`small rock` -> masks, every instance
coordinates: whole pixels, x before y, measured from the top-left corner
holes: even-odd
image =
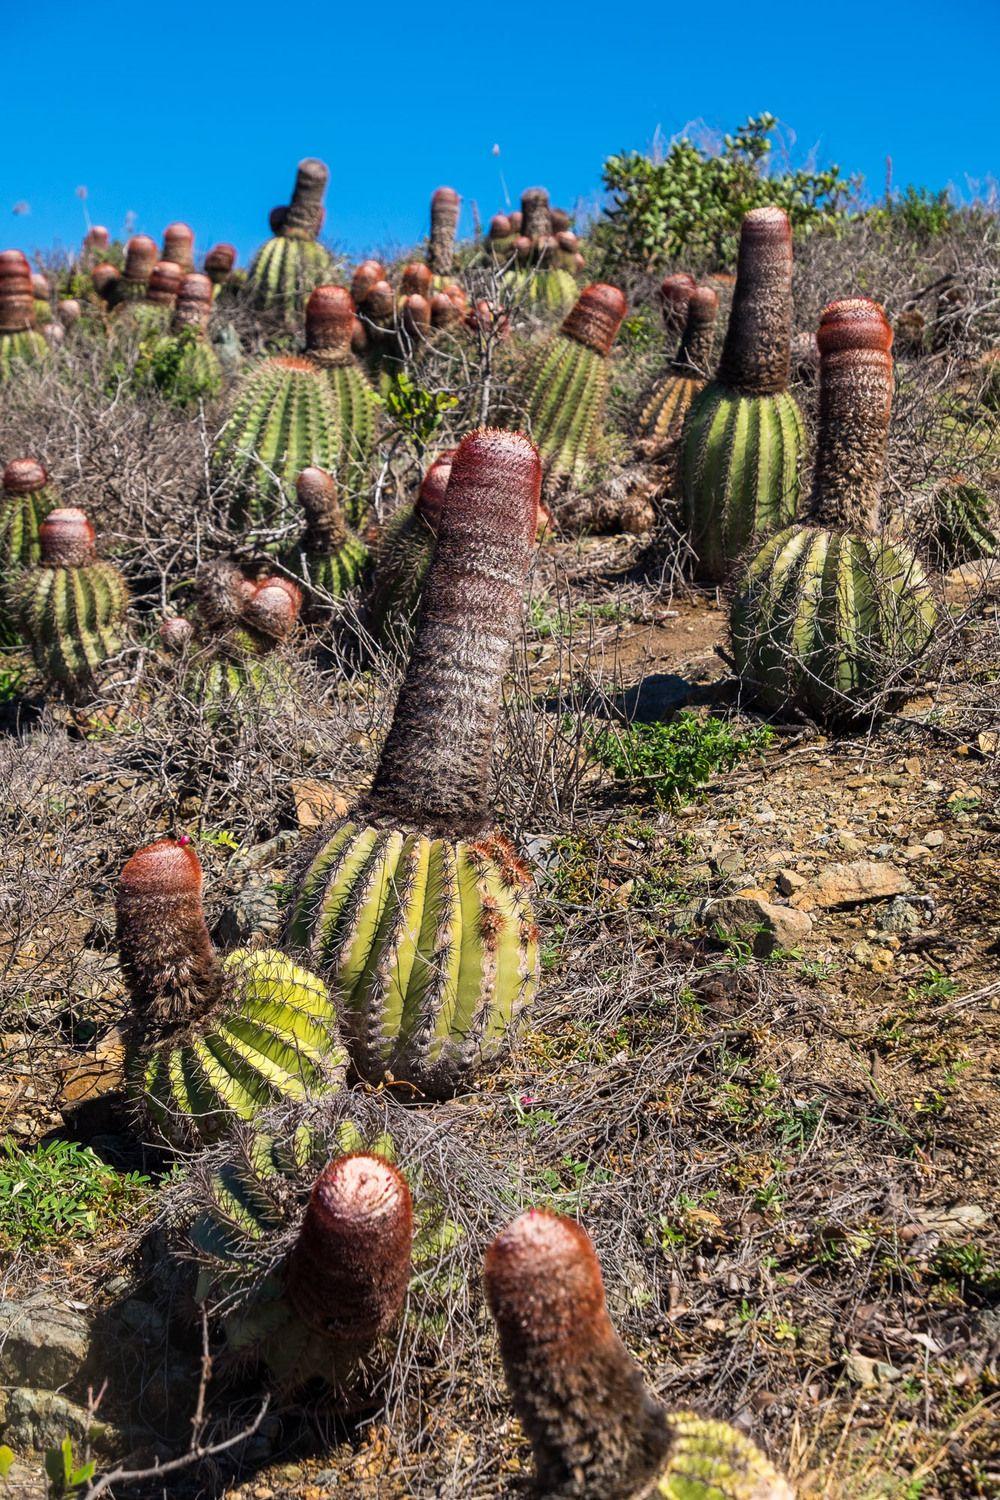
[[[840,832],[837,837],[837,841],[841,848],[848,854],[857,855],[863,854],[865,850],[865,845],[862,840],[851,834],[846,832]]]
[[[330,817],[344,817],[349,809],[347,799],[326,782],[309,778],[298,778],[291,781],[291,789],[295,804],[296,817],[300,828],[306,830],[314,828]]]
[[[916,862],[928,857],[930,852],[929,848],[922,844],[907,846],[904,850],[904,858],[909,862]]]
[[[61,1303],[53,1292],[38,1290],[20,1302],[0,1301],[0,1383],[12,1385],[30,1384],[53,1389],[65,1384],[75,1376],[87,1357],[90,1335],[88,1320],[79,1312]]]
[[[742,937],[751,942],[754,955],[765,958],[778,947],[789,949],[794,948],[808,937],[812,929],[812,920],[806,913],[772,903],[758,896],[731,896],[703,902],[697,908],[696,919],[700,925],[709,931],[719,930]]]
[[[862,1386],[874,1386],[903,1379],[903,1372],[895,1367],[883,1361],[879,1361],[854,1352],[845,1359],[844,1370],[849,1379]]]
[[[922,771],[922,764],[919,757],[914,756],[904,760],[904,770],[911,776],[917,777],[921,775]]]
[[[942,830],[932,830],[925,835],[922,842],[927,848],[934,849],[941,847],[946,839]]]
[[[783,868],[778,872],[776,883],[779,891],[786,896],[790,896],[804,887],[807,883],[806,879],[795,871],[788,868]]]
[[[812,881],[807,889],[815,904],[822,907],[832,907],[857,904],[905,893],[912,890],[912,883],[904,873],[889,863],[870,860],[862,860],[852,862],[831,864]]]
[[[8,1445],[20,1451],[42,1450],[51,1447],[58,1447],[68,1435],[75,1447],[86,1443],[107,1453],[121,1446],[120,1436],[112,1426],[91,1416],[85,1407],[51,1391],[22,1387],[9,1392],[3,1438]]]
[[[876,916],[876,927],[880,932],[897,933],[911,933],[919,929],[922,924],[922,918],[919,908],[904,897],[896,897]]]

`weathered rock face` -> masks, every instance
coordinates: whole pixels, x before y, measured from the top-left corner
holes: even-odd
[[[50,1291],[39,1291],[19,1302],[0,1301],[0,1383],[12,1386],[26,1385],[56,1389],[67,1383],[75,1376],[86,1359],[89,1347],[90,1331],[87,1318],[78,1311],[58,1301]]]
[[[68,1435],[75,1448],[87,1444],[100,1451],[113,1451],[120,1443],[118,1435],[111,1426],[92,1417],[85,1407],[51,1391],[23,1387],[11,1391],[6,1399],[6,1415],[3,1427],[3,1441],[16,1451],[31,1452],[59,1446]]]
[[[900,870],[890,863],[868,860],[830,864],[803,891],[816,906],[827,908],[878,900],[906,893],[912,890],[912,881]]]
[[[736,895],[705,901],[699,904],[695,914],[697,925],[708,931],[719,930],[749,942],[756,957],[767,957],[777,948],[792,949],[809,937],[813,922],[806,912],[767,901],[758,896]]]

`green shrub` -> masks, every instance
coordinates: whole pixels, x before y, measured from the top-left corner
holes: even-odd
[[[766,726],[738,729],[726,720],[683,712],[670,723],[634,724],[624,729],[603,729],[590,736],[590,747],[599,762],[614,774],[616,781],[642,782],[660,803],[674,804],[685,802],[717,771],[730,769],[743,759],[764,750],[773,740],[773,732]]]
[[[902,193],[870,211],[868,219],[880,228],[891,230],[898,227],[906,233],[921,239],[928,239],[949,232],[961,215],[951,199],[949,189],[943,189],[936,192],[909,184]]]
[[[90,1237],[101,1220],[113,1222],[144,1196],[148,1179],[135,1173],[119,1174],[102,1161],[91,1149],[74,1142],[58,1140],[24,1151],[8,1138],[0,1142],[0,1247],[36,1247],[72,1236]]]
[[[604,185],[613,196],[613,204],[593,235],[606,259],[627,260],[651,269],[681,257],[686,265],[731,265],[735,259],[740,223],[748,210],[771,203],[785,209],[795,230],[835,224],[845,217],[847,200],[860,184],[842,178],[837,165],[819,173],[796,169],[769,174],[766,170],[778,119],[767,113],[751,118],[732,135],[726,135],[720,154],[712,155],[685,137],[675,142],[662,162],[635,151],[609,157],[603,166]]]

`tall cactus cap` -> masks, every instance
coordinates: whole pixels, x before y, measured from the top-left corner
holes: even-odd
[[[324,195],[329,178],[329,170],[323,162],[315,158],[305,158],[299,163],[293,195],[280,230],[285,236],[315,238],[322,227]]]
[[[12,496],[20,496],[34,493],[43,488],[48,482],[47,472],[42,464],[33,458],[12,459],[5,468],[2,477],[2,487],[5,494]]]
[[[661,282],[658,293],[664,322],[669,336],[679,336],[684,326],[689,302],[696,286],[696,280],[687,272],[668,274]]]
[[[233,245],[224,242],[215,245],[206,253],[204,261],[204,271],[215,285],[220,285],[226,281],[231,274],[236,264],[237,252]]]
[[[545,238],[552,235],[552,224],[549,195],[546,189],[539,187],[524,190],[521,199],[521,219],[520,232],[531,239]]]
[[[117,945],[127,985],[138,1014],[135,1021],[141,1030],[162,1031],[202,1019],[224,995],[224,973],[207,928],[202,907],[202,869],[188,837],[151,842],[132,855],[120,873],[116,898]]]
[[[307,552],[323,556],[331,556],[346,538],[347,528],[335,478],[329,473],[313,465],[302,470],[296,481],[297,497],[306,519],[305,545]]]
[[[428,260],[431,271],[438,276],[445,276],[451,273],[461,199],[457,192],[450,187],[442,186],[435,190],[431,200],[431,218]]]
[[[178,332],[187,326],[203,333],[207,328],[211,315],[213,303],[213,286],[209,275],[193,272],[183,278],[175,302],[171,326],[173,332]]]
[[[817,333],[820,361],[819,420],[809,519],[821,525],[859,527],[873,535],[878,529],[878,507],[883,476],[893,391],[892,330],[882,306],[868,299],[856,298],[832,302],[822,313]]]
[[[609,284],[595,283],[585,288],[564,321],[560,330],[562,334],[603,357],[609,354],[627,310],[627,301],[620,289]]]
[[[362,303],[376,284],[384,281],[386,274],[385,266],[379,261],[372,259],[367,259],[360,264],[353,273],[351,285],[351,294],[356,304]]]
[[[350,361],[354,319],[354,303],[350,292],[339,286],[325,285],[316,288],[310,295],[306,305],[305,322],[305,340],[307,352],[311,355],[332,358],[340,362]]]
[[[83,510],[69,507],[52,510],[40,525],[39,532],[42,565],[53,567],[76,567],[92,562],[96,556],[94,528]]]
[[[730,318],[717,376],[720,384],[747,395],[777,394],[785,390],[789,381],[792,325],[792,229],[787,215],[781,208],[770,206],[755,209],[746,214],[742,222],[736,281]]]
[[[438,455],[429,468],[423,479],[415,506],[416,510],[432,531],[437,531],[451,473],[453,462],[458,449],[450,449]]]
[[[680,345],[674,362],[675,366],[707,378],[718,311],[718,293],[709,285],[700,285],[693,289],[687,303],[685,322]]]
[[[167,260],[157,262],[149,277],[146,295],[147,301],[155,305],[172,307],[176,300],[184,275],[181,264]]]
[[[360,1154],[341,1157],[326,1165],[314,1184],[297,1241],[288,1256],[285,1284],[288,1300],[303,1322],[349,1344],[370,1345],[393,1326],[401,1312],[410,1278],[413,1231],[413,1212],[410,1191],[400,1172],[381,1157]]]
[[[15,250],[0,251],[0,334],[24,332],[33,328],[35,320],[34,293],[30,266],[22,252]]]
[[[608,1317],[600,1266],[588,1234],[574,1221],[546,1211],[532,1209],[515,1220],[488,1248],[485,1270],[487,1300],[498,1330],[502,1358],[514,1408],[532,1444],[540,1491],[581,1495],[628,1496],[653,1477],[669,1450],[670,1436],[664,1413],[645,1388],[639,1368],[621,1342]]]
[[[164,232],[163,245],[163,260],[175,262],[184,272],[194,270],[194,232],[186,223],[178,221],[168,225]]]
[[[399,815],[419,826],[442,826],[451,834],[482,830],[487,820],[488,777],[502,682],[522,612],[524,585],[536,537],[542,472],[535,446],[520,433],[484,428],[465,436],[454,456],[434,557],[428,573],[410,661],[368,801],[368,808],[379,815]]]
[[[156,244],[150,237],[143,235],[136,235],[129,240],[126,246],[124,272],[125,280],[135,283],[148,283],[158,260],[158,252]]]

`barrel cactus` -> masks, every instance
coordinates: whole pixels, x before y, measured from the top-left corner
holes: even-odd
[[[120,336],[147,336],[165,332],[169,326],[184,274],[180,266],[168,261],[159,261],[154,265],[145,288],[145,295],[140,299],[127,299],[117,304],[112,322],[113,331]]]
[[[43,521],[58,504],[58,497],[42,464],[31,458],[11,460],[4,470],[0,487],[0,645],[16,636],[10,612],[12,592],[17,578],[22,571],[37,564],[41,556],[40,528]]]
[[[685,300],[686,314],[679,347],[667,374],[658,382],[640,415],[639,426],[643,450],[660,458],[674,453],[680,441],[685,421],[695,396],[705,387],[711,359],[718,305],[718,294],[709,286],[695,286]]]
[[[32,275],[28,261],[19,250],[0,251],[0,384],[5,383],[18,366],[37,364],[45,360],[49,353],[49,345],[42,333],[37,330],[35,303]]]
[[[488,777],[502,685],[523,606],[524,583],[536,534],[541,473],[537,451],[521,434],[484,429],[466,436],[455,455],[406,675],[371,790],[347,819],[324,826],[304,851],[286,928],[287,945],[326,976],[338,1001],[343,1032],[357,1073],[374,1083],[394,1081],[427,1097],[449,1097],[464,1084],[477,1066],[494,1058],[509,1024],[532,995],[537,981],[537,933],[529,902],[530,877],[507,840],[493,830],[488,801]]]
[[[523,193],[520,213],[515,216],[497,215],[491,225],[486,247],[494,261],[504,266],[514,292],[540,311],[559,314],[571,307],[577,296],[576,274],[582,269],[582,258],[576,238],[569,229],[567,219],[557,233],[554,218],[558,212],[550,208],[548,192],[543,188],[530,188]]]
[[[456,449],[441,453],[429,467],[414,503],[401,506],[390,518],[378,536],[373,548],[371,584],[365,599],[363,615],[364,628],[372,643],[382,649],[402,652],[410,644],[414,619],[433,554],[438,524]]]
[[[171,314],[169,330],[144,348],[137,363],[137,381],[149,383],[176,406],[183,407],[217,396],[222,388],[223,372],[218,357],[205,336],[212,310],[214,290],[211,280],[204,274],[192,273],[182,277]]]
[[[610,376],[609,355],[627,309],[625,297],[618,288],[598,282],[584,289],[558,332],[532,355],[519,380],[519,392],[530,423],[531,433],[545,464],[548,482],[579,482],[593,459],[601,434],[602,419]]]
[[[498,1330],[500,1349],[512,1403],[533,1449],[537,1487],[543,1496],[614,1497],[627,1500],[794,1500],[787,1481],[746,1437],[725,1423],[665,1410],[647,1389],[640,1369],[619,1338],[608,1315],[600,1265],[589,1236],[577,1222],[547,1211],[529,1210],[507,1227],[488,1248],[485,1271],[487,1301]]]
[[[945,480],[935,488],[929,503],[929,548],[936,562],[944,568],[952,568],[967,563],[992,559],[1000,555],[1000,507],[981,485],[960,475]]]
[[[319,599],[339,600],[359,582],[367,566],[368,550],[361,538],[347,525],[334,477],[319,468],[309,467],[302,471],[296,481],[297,496],[305,518],[305,527],[300,545],[285,556],[285,567],[301,577]]]
[[[92,274],[100,294],[112,308],[116,309],[129,302],[146,301],[149,284],[159,258],[156,244],[149,236],[137,235],[130,238],[125,247],[124,267],[119,275],[100,278],[102,285],[98,286],[97,267]]]
[[[799,466],[805,431],[799,407],[788,390],[792,310],[792,236],[787,214],[777,207],[750,210],[743,220],[734,298],[722,354],[715,377],[694,400],[685,425],[680,465],[684,518],[700,576],[715,583],[724,579],[735,561],[749,545],[795,520],[799,503]]]
[[[327,277],[331,268],[331,260],[327,250],[316,241],[324,220],[323,200],[329,176],[328,168],[318,159],[307,158],[299,163],[291,204],[271,211],[272,237],[258,251],[249,269],[246,284],[250,297],[257,306],[279,312],[290,318],[298,317],[310,291]]]
[[[38,528],[39,556],[37,564],[24,570],[11,588],[11,610],[14,624],[31,649],[36,665],[46,680],[59,686],[70,700],[86,696],[93,690],[101,667],[121,649],[129,594],[123,577],[111,563],[97,559],[94,530],[84,511],[74,508],[51,509]]]
[[[338,447],[340,458],[337,475],[349,522],[356,525],[368,509],[368,491],[372,454],[377,437],[377,419],[380,402],[351,349],[356,314],[350,291],[337,286],[322,286],[312,291],[306,306],[305,333],[306,357],[322,369],[334,397],[339,415]]]
[[[880,534],[878,513],[893,388],[892,331],[881,307],[865,298],[833,302],[823,312],[817,336],[820,353],[819,427],[808,523],[784,528],[762,546],[738,584],[730,616],[733,657],[747,689],[769,709],[795,707],[826,721],[851,722],[902,696],[905,677],[932,637],[937,615],[934,597],[921,565],[907,545]]]
[[[116,905],[118,951],[132,1003],[127,1052],[130,1096],[161,1137],[179,1146],[216,1138],[231,1128],[235,1119],[252,1120],[259,1111],[281,1100],[301,1100],[335,1090],[343,1080],[346,1058],[339,1041],[332,1002],[322,981],[280,952],[268,949],[235,951],[222,960],[214,949],[202,909],[202,870],[190,840],[183,838],[158,840],[134,853],[119,876]]]
[[[197,605],[194,625],[185,633],[172,624],[161,626],[159,639],[169,652],[184,654],[184,694],[201,708],[219,738],[226,730],[238,730],[249,703],[273,704],[289,686],[287,665],[279,649],[291,637],[298,620],[302,599],[300,588],[288,578],[267,573],[253,577],[231,559],[220,559],[201,567],[196,582]]]

